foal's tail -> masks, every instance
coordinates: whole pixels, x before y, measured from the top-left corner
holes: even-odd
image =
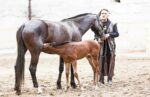
[[[18,30],[16,35],[17,43],[17,54],[18,52],[17,57],[15,68],[15,73],[16,83],[15,83],[17,90],[21,88],[20,87],[24,80],[24,69],[25,65],[24,67],[25,59],[25,53],[27,49],[26,49],[22,36],[22,32],[25,26],[26,25],[22,25]]]

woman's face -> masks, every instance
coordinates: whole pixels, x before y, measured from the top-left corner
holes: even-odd
[[[105,10],[102,10],[100,15],[100,19],[105,22],[106,21],[107,21],[109,14],[109,12]]]

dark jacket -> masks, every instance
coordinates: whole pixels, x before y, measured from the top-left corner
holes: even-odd
[[[105,76],[107,76],[112,77],[114,74],[115,58],[115,48],[116,50],[115,38],[119,36],[118,29],[117,30],[117,26],[116,22],[114,25],[109,19],[106,23],[102,23],[100,20],[100,32],[103,33],[111,35],[108,37],[110,38],[108,38],[102,43],[101,44],[100,59],[100,64],[102,64],[102,68],[101,72],[102,71],[101,73]],[[95,35],[95,38],[97,39],[100,37],[97,35]]]

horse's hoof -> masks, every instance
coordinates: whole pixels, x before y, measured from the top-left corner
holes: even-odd
[[[109,85],[112,85],[112,81],[110,80],[108,81]]]
[[[15,86],[14,88],[15,92],[17,89]]]
[[[17,87],[15,85],[14,90],[16,91],[16,95],[21,95],[21,90]]]
[[[105,84],[104,80],[100,80],[99,82],[103,84]]]
[[[21,91],[19,89],[17,92],[16,90],[16,95],[21,95]]]
[[[57,89],[62,89],[61,85],[57,85]]]
[[[57,82],[57,89],[62,89],[61,83]]]
[[[80,89],[82,91],[86,90],[84,88],[84,87],[81,86]]]
[[[96,84],[95,89],[96,90],[98,90],[98,86]]]
[[[71,87],[75,89],[77,86],[75,83],[71,83]]]
[[[16,91],[20,90],[19,89],[19,88],[16,84],[14,87],[15,92]]]
[[[65,92],[67,92],[69,88],[69,86],[65,87]]]

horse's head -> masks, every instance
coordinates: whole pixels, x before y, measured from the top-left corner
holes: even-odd
[[[101,40],[104,40],[104,36],[105,38],[104,33],[105,32],[101,31],[100,26],[100,20],[99,16],[95,14],[95,17],[93,18],[95,18],[93,22],[92,23],[91,29],[95,34],[101,38]]]

